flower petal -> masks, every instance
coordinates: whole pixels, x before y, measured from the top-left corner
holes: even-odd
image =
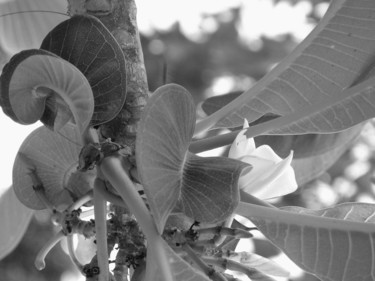
[[[241,160],[252,165],[253,169],[245,175],[241,177],[239,183],[241,189],[248,193],[261,199],[268,199],[285,195],[296,190],[297,186],[294,171],[290,165],[293,155],[292,151],[289,156],[285,159],[276,164],[269,160],[251,156],[242,157]]]
[[[282,161],[283,161],[283,159],[277,155],[271,147],[267,145],[262,145],[258,147],[251,154],[251,156],[257,157],[261,158],[266,159],[276,164]]]
[[[238,159],[243,156],[252,154],[255,150],[255,143],[253,139],[254,138],[246,138],[245,134],[249,125],[246,119],[245,119],[243,128],[244,128],[237,136],[235,140],[232,144],[229,151],[228,157],[234,159]]]

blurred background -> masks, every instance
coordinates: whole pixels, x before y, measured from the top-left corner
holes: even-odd
[[[328,1],[314,0],[203,0],[176,1],[170,0],[137,0],[138,12],[138,21],[149,83],[149,87],[151,91],[166,83],[177,83],[187,88],[194,97],[197,104],[206,98],[235,91],[243,91],[249,88],[292,51],[295,46],[306,37],[323,16],[328,7]],[[374,202],[374,181],[373,177],[375,160],[373,153],[375,149],[374,130],[371,122],[366,127],[356,143],[325,174],[301,187],[297,192],[283,198],[278,204],[283,205],[296,205],[314,209],[323,208],[346,201]],[[40,213],[32,221],[24,239],[14,252],[0,262],[0,281],[45,280],[80,280],[67,255],[63,253],[60,246],[54,248],[48,256],[46,269],[40,272],[33,267],[33,259],[45,240],[56,230],[49,224],[48,214]],[[11,185],[11,169],[14,157],[19,145],[32,128],[16,125],[0,112],[1,128],[7,128],[9,138],[3,141],[3,148],[9,146],[9,139],[13,139],[14,147],[9,148],[2,157],[2,181],[5,187]],[[317,281],[315,277],[303,273],[290,262],[270,243],[260,238],[255,238],[250,245],[257,253],[267,257],[274,257],[292,271],[291,281]],[[0,16],[2,3],[7,1],[0,0]]]

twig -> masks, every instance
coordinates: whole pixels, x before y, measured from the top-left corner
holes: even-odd
[[[106,202],[100,195],[97,190],[101,188],[105,188],[103,181],[97,178],[94,184],[94,203],[95,223],[96,235],[97,255],[98,265],[100,270],[99,275],[99,281],[109,281],[108,257],[107,236],[106,219],[107,209]]]

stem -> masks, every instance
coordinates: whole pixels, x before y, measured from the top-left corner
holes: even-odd
[[[52,237],[46,242],[42,248],[38,253],[35,259],[34,266],[39,270],[41,270],[45,268],[45,258],[52,248],[60,241],[65,237],[65,234],[62,232],[64,231],[60,231]]]
[[[265,201],[258,198],[247,193],[242,190],[240,190],[241,202],[267,207],[277,209],[275,206]]]
[[[126,208],[125,202],[122,199],[122,198],[112,193],[105,188],[101,188],[96,191],[105,199],[105,200],[118,206],[120,206]]]
[[[230,133],[219,135],[213,137],[209,137],[204,139],[198,140],[192,142],[189,147],[189,151],[193,153],[198,153],[216,148],[231,144],[235,139],[237,135],[242,129],[241,130],[237,130]]]
[[[85,195],[81,197],[70,205],[66,210],[68,212],[72,212],[72,211],[80,208],[80,207],[93,199],[93,192],[94,191],[90,190]]]
[[[227,237],[222,234],[224,233],[221,233],[221,229],[220,228],[220,233],[215,233],[217,234],[213,237],[214,245],[218,247],[219,246],[225,241],[226,238]],[[230,227],[232,223],[234,218],[233,214],[228,218],[227,218],[221,226],[224,227]],[[202,233],[202,229],[201,230],[200,228],[199,233]]]
[[[75,253],[74,247],[74,243],[73,236],[75,234],[72,234],[67,236],[67,243],[69,255],[72,261],[80,272],[83,273],[83,266],[79,261]]]
[[[168,259],[165,252],[163,244],[164,242],[159,233],[152,217],[143,200],[132,182],[122,167],[121,161],[120,157],[110,156],[103,159],[99,167],[104,176],[112,185],[114,187],[125,202],[129,209],[135,216],[148,241],[149,250],[156,253],[155,261],[159,266],[164,281],[165,280],[173,280],[168,264]]]
[[[198,256],[196,254],[187,243],[186,245],[186,243],[182,245],[182,249],[186,252],[191,260],[208,276],[211,280],[218,281],[227,281],[227,280],[222,274],[218,272],[213,268],[209,266]]]
[[[108,281],[109,279],[108,257],[107,236],[106,221],[107,209],[106,202],[100,195],[96,189],[105,188],[104,182],[97,178],[94,184],[94,205],[95,223],[96,235],[97,255],[98,265],[100,270],[99,275],[99,281]]]

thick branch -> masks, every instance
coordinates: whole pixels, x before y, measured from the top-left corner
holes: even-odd
[[[127,84],[127,96],[125,104],[121,112],[116,118],[100,127],[100,132],[103,137],[111,139],[126,146],[129,154],[134,155],[135,140],[137,128],[137,123],[139,122],[142,110],[147,102],[148,94],[148,87],[139,34],[136,21],[136,6],[134,0],[68,0],[69,4],[69,12],[71,15],[80,14],[90,14],[98,17],[111,32],[119,43],[124,53],[126,60]]]

